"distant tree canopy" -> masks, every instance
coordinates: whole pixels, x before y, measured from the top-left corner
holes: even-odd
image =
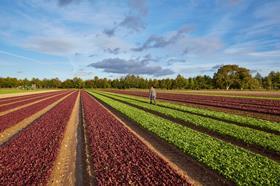
[[[258,84],[259,82],[251,76],[250,71],[249,69],[244,68],[237,65],[224,65],[218,69],[217,73],[215,73],[213,78],[217,88],[226,89],[228,89],[227,90],[231,88],[236,89],[257,89],[259,85]]]
[[[116,88],[120,89],[133,88],[145,89],[150,87],[152,85],[157,88],[164,89],[195,89],[193,90],[203,89],[259,89],[280,90],[280,72],[270,72],[266,77],[262,77],[258,72],[253,78],[250,72],[251,70],[235,65],[224,65],[218,69],[213,78],[206,75],[187,78],[179,74],[175,79],[168,78],[164,79],[147,79],[139,76],[131,75],[115,79],[99,78],[96,75],[93,79],[85,80],[77,77],[63,81],[62,81],[57,78],[49,79],[44,79],[32,78],[31,80],[25,79],[20,79],[8,77],[4,78],[0,78],[0,88],[25,88],[34,85],[38,88]]]

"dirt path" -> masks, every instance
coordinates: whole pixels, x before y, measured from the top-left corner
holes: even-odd
[[[234,121],[228,120],[230,119],[221,118],[214,116],[206,115],[199,113],[197,113],[181,109],[167,106],[165,105],[157,104],[157,106],[164,108],[172,109],[175,110],[186,113],[203,117],[208,118],[215,119],[215,120],[224,122],[235,125],[239,125],[237,126],[252,128],[252,129],[261,131],[273,134],[280,135],[280,132],[278,131],[262,128],[257,126],[253,126],[245,123],[242,123]],[[126,98],[130,100],[131,100],[143,103],[148,103],[147,101],[141,100],[136,99],[132,97],[124,97]],[[121,100],[110,97],[112,99],[114,99],[118,101],[122,101]],[[165,102],[167,103],[166,100]]]
[[[203,133],[213,137],[224,141],[243,148],[253,152],[267,157],[275,161],[280,162],[280,157],[278,152],[271,151],[266,149],[263,147],[254,144],[250,144],[238,139],[236,139],[230,136],[223,135],[217,132],[213,131],[210,130],[204,127],[195,125],[195,124],[176,118],[163,114],[162,113],[138,106],[113,98],[109,97],[109,98],[139,109],[150,113],[168,120],[174,123],[184,126]]]
[[[105,105],[99,104],[106,110],[114,117],[126,128],[135,136],[144,144],[154,153],[165,161],[169,167],[170,166],[174,171],[175,169],[175,172],[186,180],[193,185],[200,185],[202,184],[197,181],[193,180],[188,174],[188,173],[179,168],[178,166],[167,158],[159,151],[153,146],[144,138],[135,131],[128,125],[122,120],[116,116],[113,112],[104,106]]]
[[[0,116],[2,116],[9,113],[16,111],[29,106],[33,105],[46,100],[60,95],[64,94],[64,91],[63,93],[52,95],[45,98],[39,99],[39,100],[28,103],[21,105],[15,107],[5,111],[1,112],[0,111]]]
[[[193,158],[186,155],[181,151],[174,146],[168,143],[162,139],[150,132],[138,125],[138,124],[119,112],[115,109],[100,100],[96,99],[104,106],[119,120],[121,120],[123,124],[131,131],[151,150],[159,156],[163,158],[173,169],[177,171],[179,175],[183,175],[187,178],[192,180],[193,184],[198,185],[232,185],[234,184],[227,180],[222,176],[206,167],[193,159]]]
[[[38,91],[30,92],[16,93],[2,94],[0,94],[0,99],[3,98],[15,97],[20,96],[35,94],[42,93],[51,92],[60,91],[62,90],[57,89],[59,90],[46,90]]]
[[[176,99],[162,97],[158,95],[157,98],[159,100],[176,103],[176,104],[180,104],[198,108],[208,109],[211,110],[224,112],[237,115],[248,116],[266,120],[280,122],[280,116],[276,113],[264,113],[268,110],[262,109],[262,112],[257,112],[256,110],[252,110],[250,111],[246,109],[242,108],[231,108],[226,106],[220,105],[212,105],[207,102],[197,102],[195,103],[189,100],[185,101],[176,100]],[[110,92],[131,95],[133,96],[146,97],[145,94],[147,93],[140,91],[136,92],[128,91],[119,91],[113,90],[115,91],[107,91]],[[272,108],[271,107],[269,112],[270,112]],[[255,109],[258,107],[254,108]]]
[[[0,134],[0,145],[4,144],[6,142],[15,135],[22,130],[32,123],[34,121],[43,115],[54,107],[66,98],[72,94],[73,94],[73,92],[69,94],[68,94],[57,101],[46,107],[38,112],[37,112],[29,117],[26,118],[20,122],[13,126],[6,129],[2,132]]]
[[[49,180],[48,185],[66,185],[70,186],[75,185],[75,175],[76,163],[75,165],[76,159],[77,135],[77,129],[79,122],[79,118],[80,96],[80,92],[77,97],[76,101],[66,128],[65,130],[63,139],[61,143],[59,153],[53,167],[52,173]]]
[[[174,101],[167,101],[169,102],[177,104],[185,105],[186,106],[198,108],[211,110],[214,111],[224,112],[226,113],[233,114],[237,115],[251,117],[266,120],[274,122],[280,122],[280,116],[275,115],[271,115],[259,113],[254,113],[247,111],[243,111],[235,110],[227,108],[222,108],[211,106],[202,105],[187,103],[178,102]],[[167,100],[163,100],[161,101],[165,101]]]

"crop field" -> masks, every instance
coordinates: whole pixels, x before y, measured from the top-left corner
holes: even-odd
[[[212,95],[210,90],[210,95],[207,95],[204,91],[204,94],[198,93],[200,94],[193,94],[189,93],[187,94],[160,92],[157,94],[157,98],[163,100],[171,101],[184,104],[187,104],[194,107],[207,108],[215,110],[237,114],[242,115],[261,118],[261,119],[265,119],[273,121],[280,121],[280,95],[276,94],[272,94],[276,97],[265,97],[264,92],[259,96],[252,97],[252,93],[248,98],[245,93],[244,97],[239,94],[233,94],[225,96],[219,96],[220,94],[216,92],[216,94]],[[139,91],[119,90],[113,90],[109,91],[112,92],[124,94],[144,97],[148,97],[148,92]]]
[[[40,92],[22,95],[21,94],[0,98],[0,185],[280,185],[280,101],[276,92],[266,97],[265,92],[232,94],[218,91],[207,94],[206,92],[183,92],[159,91],[157,95],[157,105],[149,104],[147,91],[133,90],[97,90],[93,89],[83,90],[65,90]]]
[[[7,96],[11,97],[10,96],[23,95],[32,93],[37,94],[35,93],[49,92],[50,90],[51,89],[40,89],[30,90],[24,89],[8,88],[1,88],[0,91],[0,98],[2,98]],[[55,89],[51,90],[53,91],[55,91]]]

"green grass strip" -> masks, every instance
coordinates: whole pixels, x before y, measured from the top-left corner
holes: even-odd
[[[180,111],[167,108],[136,101],[131,100],[126,98],[118,97],[120,96],[104,93],[102,92],[101,94],[108,96],[112,98],[126,102],[149,110],[156,111],[165,115],[170,116],[174,118],[180,119],[184,121],[189,122],[195,125],[200,126],[219,133],[223,135],[229,136],[234,138],[245,142],[251,144],[255,144],[272,151],[280,152],[280,136],[260,131],[245,127],[241,127],[236,125],[230,124],[220,121],[209,118],[204,117],[191,114]]]
[[[168,142],[175,145],[185,153],[191,156],[195,159],[223,175],[228,179],[233,181],[238,185],[278,185],[280,182],[280,165],[277,163],[267,158],[250,152],[246,150],[213,138],[205,134],[200,133],[188,128],[173,123],[167,120],[133,107],[127,105],[96,93],[91,92],[92,95],[114,108],[139,124],[143,127],[157,135]]]
[[[178,104],[167,102],[161,100],[157,102],[157,105],[160,106],[178,110],[189,112],[195,114],[199,114],[208,117],[215,117],[215,118],[234,122],[254,127],[271,130],[273,131],[280,132],[280,123],[276,122],[267,121],[267,120],[258,119],[250,117],[246,117],[222,112],[213,111],[205,109],[196,108]],[[112,95],[118,95],[119,97],[128,98],[137,101],[139,101],[147,103],[147,99],[139,97],[113,93],[105,92]]]

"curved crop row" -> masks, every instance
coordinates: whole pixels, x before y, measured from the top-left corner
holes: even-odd
[[[161,159],[152,152],[138,139],[114,117],[95,100],[83,91],[82,96],[82,101],[84,109],[86,128],[87,132],[86,132],[91,153],[92,161],[91,161],[95,174],[95,178],[97,182],[97,185],[136,185],[145,183],[147,185],[182,185],[187,184],[182,178]]]
[[[4,169],[1,168],[0,175],[0,185],[39,185],[46,184],[48,177],[49,176],[59,148],[60,143],[62,139],[65,126],[67,123],[69,118],[77,96],[77,92],[68,97],[55,107],[34,122],[27,128],[0,148],[0,164]]]
[[[230,114],[222,112],[214,111],[206,109],[191,107],[184,105],[171,103],[166,101],[159,101],[158,103],[157,101],[157,106],[160,106],[185,112],[202,115],[202,116],[216,118],[218,119],[237,123],[242,124],[245,126],[250,126],[258,128],[265,129],[277,132],[280,132],[280,123],[276,122],[267,121],[267,120],[258,119],[251,117],[246,117],[238,115]],[[147,103],[147,99],[139,97],[121,94],[112,93],[107,92],[107,93],[112,95],[116,95],[119,97],[130,99],[134,101],[138,101],[142,102]]]
[[[143,127],[176,146],[184,152],[207,166],[223,175],[227,178],[233,181],[238,185],[277,185],[280,181],[280,165],[277,163],[267,158],[250,152],[246,150],[213,138],[185,127],[173,123],[162,118],[127,105],[95,93],[90,93],[136,122]]]
[[[192,96],[180,94],[162,93],[158,93],[157,98],[165,100],[176,101],[184,103],[188,103],[195,104],[210,106],[225,108],[238,110],[255,112],[269,114],[280,114],[280,101],[278,100],[255,100],[260,103],[259,104],[255,105],[250,104],[250,103],[252,99],[236,98],[224,98],[212,96],[208,96],[208,98],[196,95],[197,96]],[[126,94],[140,96],[145,97],[149,96],[144,92],[119,91],[114,90],[111,92]],[[268,103],[269,105],[266,106],[266,102],[270,101],[274,101],[272,104]],[[239,102],[234,102],[235,99],[240,99]],[[214,102],[213,100],[214,98],[218,99]]]
[[[43,101],[35,104],[10,113],[0,116],[0,132],[1,132],[7,128],[19,122],[25,118],[37,112],[45,107],[50,104],[58,100],[64,96],[71,93],[67,92],[63,94],[61,94],[59,95]]]
[[[171,117],[180,119],[184,121],[192,123],[192,124],[206,128],[209,130],[217,132],[223,135],[226,135],[245,142],[251,144],[255,144],[263,147],[270,150],[280,153],[280,136],[275,135],[268,133],[244,127],[237,126],[220,121],[191,114],[171,109],[145,103],[136,101],[132,101],[128,99],[106,94],[102,94],[119,100],[138,106],[161,113],[165,115],[171,116]]]

